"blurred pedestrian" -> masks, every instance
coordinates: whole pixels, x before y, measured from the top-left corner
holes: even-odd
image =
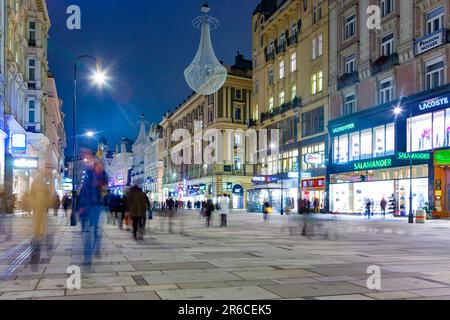
[[[53,196],[53,203],[54,215],[55,217],[58,216],[58,212],[61,205],[61,203],[59,195],[56,192]]]
[[[139,240],[143,239],[143,229],[144,229],[147,211],[150,205],[149,201],[145,193],[137,186],[133,186],[127,194],[127,211],[132,220],[133,236],[135,240]],[[139,235],[137,234],[139,230]]]
[[[227,216],[229,212],[230,201],[228,195],[224,194],[221,198],[219,203],[221,218],[221,223],[220,225],[223,229],[223,227],[227,227]]]
[[[371,217],[371,211],[372,203],[370,199],[366,199],[366,216],[367,214],[369,221]]]
[[[387,201],[384,196],[383,197],[380,203],[381,211],[383,219],[385,219],[386,213]]]
[[[265,200],[263,206],[263,218],[265,223],[269,223],[269,216],[272,212],[272,208],[268,200]]]
[[[320,202],[318,198],[315,198],[314,201],[313,205],[314,207],[314,212],[317,214],[321,213],[320,212]]]
[[[40,242],[47,233],[47,214],[48,210],[51,206],[51,198],[50,193],[45,182],[42,174],[38,174],[32,183],[29,195],[30,203],[31,208],[33,213],[33,237]]]
[[[215,209],[215,207],[212,200],[210,199],[208,199],[206,204],[205,213],[206,220],[206,224],[209,228],[211,225],[211,221],[212,215]]]
[[[86,177],[82,186],[80,194],[80,214],[83,216],[85,225],[84,240],[84,265],[91,266],[93,252],[96,256],[100,256],[101,252],[101,232],[99,223],[104,194],[106,194],[106,190],[108,183],[108,179],[105,171],[104,170],[102,162],[98,161],[94,161],[93,166],[86,169]]]

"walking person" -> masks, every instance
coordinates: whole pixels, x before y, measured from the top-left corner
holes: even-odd
[[[53,202],[54,216],[57,217],[58,215],[58,213],[61,203],[59,195],[56,192],[53,196]]]
[[[143,191],[137,186],[133,186],[129,191],[127,195],[127,211],[132,220],[132,224],[133,234],[134,240],[142,240],[143,238],[144,219],[146,219],[147,210],[149,206],[149,201],[147,197]],[[139,230],[139,235],[137,234]]]
[[[319,199],[315,198],[313,203],[314,209],[315,214],[319,214],[320,212],[320,204]]]
[[[103,195],[105,194],[108,183],[108,179],[102,163],[99,161],[94,161],[92,167],[88,167],[86,171],[86,177],[82,186],[80,194],[80,213],[83,217],[85,225],[84,240],[84,265],[90,267],[92,263],[92,255],[94,252],[96,256],[100,256],[101,252],[101,241],[100,218],[101,210],[103,203]]]
[[[212,200],[210,199],[208,199],[206,206],[205,213],[206,219],[206,223],[207,227],[210,227],[211,225],[211,220],[213,212],[215,209],[215,207]]]
[[[370,199],[367,199],[366,202],[366,216],[367,214],[369,221],[371,217],[371,211],[372,203]]]
[[[385,219],[386,213],[386,208],[388,203],[384,196],[383,197],[380,203],[381,211],[383,220]]]
[[[268,200],[265,200],[264,204],[263,205],[263,218],[265,223],[269,223],[269,216],[272,212],[272,209]]]
[[[229,212],[229,207],[230,203],[229,196],[225,194],[221,197],[219,205],[221,217],[221,222],[220,227],[222,228],[227,227],[227,216]]]

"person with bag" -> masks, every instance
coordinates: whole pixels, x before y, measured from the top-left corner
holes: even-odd
[[[211,225],[211,220],[213,212],[215,209],[215,207],[212,200],[210,199],[208,199],[206,206],[205,213],[206,219],[206,223],[207,227],[210,227]]]
[[[265,200],[264,204],[263,205],[263,218],[265,223],[268,223],[269,221],[269,216],[272,212],[272,209],[268,200]]]

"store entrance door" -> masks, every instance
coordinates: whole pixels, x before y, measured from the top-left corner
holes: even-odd
[[[450,217],[450,168],[446,167],[435,167],[435,176],[434,195],[435,199],[434,200],[435,204],[434,205],[439,216],[442,217]]]

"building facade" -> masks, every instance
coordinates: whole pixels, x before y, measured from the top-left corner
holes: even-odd
[[[131,176],[131,182],[132,186],[138,186],[143,188],[145,183],[145,149],[148,142],[147,140],[147,136],[144,119],[144,116],[142,116],[139,134],[135,142],[132,147],[133,157],[133,164],[132,168],[133,170]]]
[[[388,200],[390,212],[396,215],[405,215],[409,212],[410,178],[413,186],[413,211],[421,209],[433,211],[436,216],[450,216],[450,206],[448,192],[449,181],[447,171],[450,124],[447,120],[450,104],[449,72],[450,68],[450,5],[448,1],[411,1],[389,0],[374,1],[362,0],[358,1],[330,1],[330,116],[329,131],[332,141],[329,153],[329,173],[330,211],[341,213],[363,213],[368,200],[372,201],[374,211],[379,213],[381,198]],[[374,4],[381,7],[381,29],[371,29],[367,27],[367,7]],[[413,158],[413,166],[410,170],[410,158]]]
[[[114,193],[122,195],[126,192],[126,188],[131,186],[131,179],[133,163],[133,155],[132,151],[133,141],[127,138],[123,138],[121,142],[120,147],[116,145],[116,151],[113,156],[113,159],[111,165],[112,176],[110,178],[110,187]]]
[[[164,169],[163,148],[164,150],[163,130],[161,126],[154,124],[151,125],[147,135],[147,143],[145,147],[145,190],[148,194],[151,202],[158,207],[163,201],[163,189]]]
[[[6,77],[5,127],[7,136],[5,150],[6,157],[5,166],[5,190],[7,194],[14,194],[18,200],[27,192],[31,184],[33,174],[38,170],[45,173],[47,149],[50,143],[49,139],[45,136],[45,114],[48,102],[47,79],[48,70],[47,49],[48,31],[50,27],[50,22],[45,1],[39,0],[20,1],[16,0],[7,0],[6,46],[6,69],[5,73]]]
[[[301,200],[312,208],[314,201],[318,201],[321,209],[325,209],[325,162],[328,139],[326,124],[328,120],[328,1],[314,0],[310,1],[296,0],[261,1],[254,13],[252,21],[253,27],[253,56],[254,68],[253,77],[254,85],[252,103],[252,119],[257,128],[270,130],[274,129],[279,130],[279,150],[272,152],[272,148],[268,145],[268,157],[263,158],[257,168],[249,207],[249,211],[262,212],[262,202],[267,199],[278,212],[297,212]]]
[[[64,115],[62,111],[62,102],[59,98],[54,77],[52,73],[49,72],[48,77],[48,104],[45,113],[45,135],[49,140],[49,144],[47,149],[45,169],[45,175],[50,183],[51,190],[62,196],[64,192],[63,188],[64,184],[64,152],[66,145],[66,137],[64,127]]]
[[[230,196],[233,209],[245,209],[247,205],[247,192],[251,187],[251,182],[253,174],[253,164],[248,163],[247,155],[242,153],[244,149],[245,137],[242,133],[249,128],[251,117],[250,111],[252,84],[252,67],[251,62],[238,53],[234,65],[228,68],[228,77],[223,87],[217,92],[209,96],[194,94],[190,97],[173,112],[166,115],[160,125],[163,129],[164,149],[163,155],[164,165],[163,200],[170,198],[192,204],[209,198],[216,202],[219,196],[226,193]],[[187,146],[201,155],[208,145],[207,141],[197,140],[197,133],[204,134],[211,130],[216,130],[225,137],[221,146],[223,154],[227,156],[211,164],[206,164],[202,161],[175,165],[171,156],[178,153],[175,148],[179,141],[172,141],[173,133],[178,130],[182,130],[192,137],[196,134],[194,141]],[[238,133],[228,135],[227,130]]]

